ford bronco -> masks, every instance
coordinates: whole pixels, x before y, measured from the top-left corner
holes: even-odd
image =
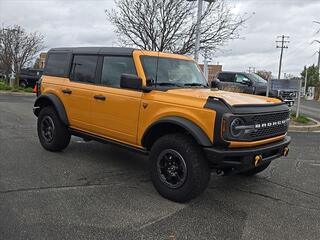
[[[40,142],[44,148],[50,151],[61,151],[69,145],[71,134],[85,139],[118,144],[149,154],[151,178],[156,190],[167,199],[179,202],[186,202],[197,196],[205,190],[208,184],[212,169],[222,174],[240,174],[248,176],[256,174],[267,168],[272,160],[288,154],[290,139],[287,135],[289,114],[287,105],[277,99],[240,93],[227,92],[209,88],[197,64],[190,57],[174,54],[125,48],[92,47],[88,48],[57,48],[49,50],[43,75],[37,85],[37,97],[33,110],[37,118],[37,129]]]

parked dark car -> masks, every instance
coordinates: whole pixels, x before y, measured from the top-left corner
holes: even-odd
[[[224,71],[222,72],[218,72],[215,77],[212,84],[218,88],[222,90],[252,94],[266,96],[267,88],[267,81],[258,75],[254,73]],[[285,102],[291,107],[295,101],[291,98],[287,98],[287,94],[283,91],[281,92],[269,89],[269,96],[281,99]]]
[[[24,88],[29,87],[34,88],[35,85],[38,80],[39,80],[43,73],[43,70],[41,69],[25,68],[27,69],[21,69],[21,71],[19,77],[19,86],[24,87]]]

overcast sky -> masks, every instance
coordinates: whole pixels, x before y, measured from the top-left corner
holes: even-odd
[[[298,75],[305,65],[309,65],[317,62],[316,50],[320,47],[320,44],[310,44],[315,39],[320,39],[320,34],[315,35],[320,26],[312,22],[316,20],[320,22],[320,0],[227,0],[228,4],[232,7],[235,14],[254,13],[240,34],[243,39],[234,40],[228,43],[225,48],[212,59],[213,64],[217,62],[223,65],[223,70],[246,70],[250,67],[254,67],[258,70],[262,69],[270,71],[276,76],[279,62],[280,49],[276,49],[276,36],[284,34],[290,36],[288,47],[283,56],[283,72]],[[107,20],[104,10],[114,7],[114,0],[79,0],[75,1],[67,0],[0,0],[0,24],[4,26],[17,24],[29,31],[37,31],[45,35],[45,45],[46,49],[53,47],[66,46],[117,46],[117,40],[111,25]]]

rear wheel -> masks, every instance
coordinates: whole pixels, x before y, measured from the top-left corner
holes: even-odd
[[[244,172],[241,172],[240,175],[247,176],[252,176],[257,174],[265,170],[270,164],[270,162],[265,164],[264,164],[257,167]]]
[[[204,156],[198,144],[189,136],[180,133],[178,134],[174,134],[166,135],[157,140],[152,147],[150,155],[151,173],[151,177],[156,190],[164,197],[170,200],[178,202],[186,202],[196,197],[206,189],[210,178],[210,172],[207,161]]]
[[[49,106],[42,109],[39,114],[38,119],[37,125],[38,135],[41,145],[47,150],[52,151],[60,151],[66,148],[70,141],[71,136],[68,130],[67,126],[64,125],[58,116],[54,108]]]

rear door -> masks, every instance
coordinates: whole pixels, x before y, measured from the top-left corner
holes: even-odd
[[[222,90],[229,91],[233,88],[235,77],[235,73],[227,72],[222,72],[218,74],[217,79],[219,79],[218,88]]]
[[[100,63],[100,72],[101,74],[100,87],[95,90],[94,95],[92,111],[93,111],[94,125],[95,132],[108,138],[133,144],[136,144],[137,138],[138,119],[139,115],[142,92],[140,91],[126,89],[120,88],[120,78],[123,73],[132,74],[137,74],[132,56],[101,56]]]
[[[95,85],[97,82],[97,72],[98,55],[74,55],[72,61],[70,75],[69,80],[65,82],[64,86],[61,90],[62,94],[62,99],[65,106],[68,117],[71,127],[82,130],[87,131],[91,131],[93,123],[92,109],[93,99],[93,92],[96,86]]]

